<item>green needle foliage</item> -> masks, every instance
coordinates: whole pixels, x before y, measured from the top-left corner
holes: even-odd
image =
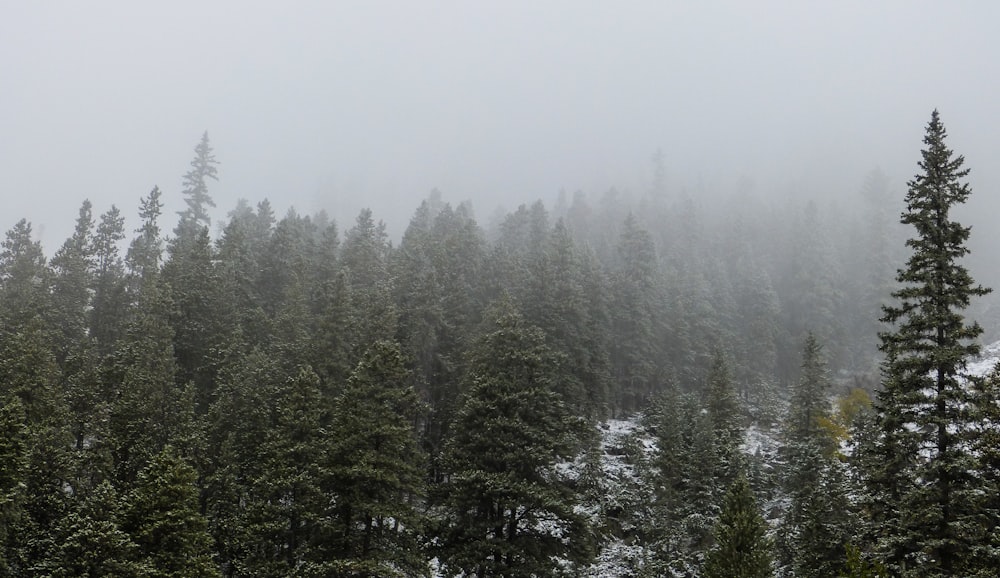
[[[740,473],[728,491],[720,517],[715,529],[716,546],[707,554],[702,578],[770,578],[773,574],[772,563],[771,542],[766,533],[767,527],[761,515],[751,488],[744,474]]]
[[[212,541],[207,531],[207,521],[199,511],[198,490],[195,484],[197,473],[171,446],[166,446],[140,474],[125,516],[125,528],[139,548],[143,559],[151,569],[147,575],[154,578],[209,578],[220,575],[211,555]]]
[[[468,389],[446,448],[446,462],[451,473],[447,488],[448,521],[443,531],[443,560],[447,569],[481,577],[547,575],[555,573],[554,557],[583,561],[587,555],[582,519],[573,510],[577,498],[555,469],[556,462],[573,452],[577,426],[555,389],[559,364],[546,344],[543,332],[526,322],[508,299],[502,300],[488,316],[489,330],[474,347]]]
[[[906,242],[913,253],[896,277],[901,287],[894,292],[895,304],[884,308],[884,320],[891,328],[879,336],[885,357],[883,387],[878,396],[876,407],[881,436],[877,446],[879,468],[869,476],[879,507],[873,513],[878,531],[878,547],[890,570],[903,576],[950,576],[975,574],[977,561],[972,554],[981,538],[980,499],[982,492],[977,460],[971,449],[981,430],[974,408],[994,399],[977,399],[964,374],[967,359],[979,353],[980,325],[967,322],[962,314],[973,297],[985,295],[989,290],[975,283],[962,262],[971,230],[952,219],[951,210],[966,201],[970,194],[963,156],[955,156],[945,143],[946,131],[935,109],[927,128],[920,163],[921,172],[910,181],[902,223],[912,226],[916,235]]]

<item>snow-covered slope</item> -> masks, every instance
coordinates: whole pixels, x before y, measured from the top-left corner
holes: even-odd
[[[971,375],[980,376],[984,376],[990,373],[1000,361],[1000,340],[982,348],[981,356],[969,362],[966,369]]]
[[[643,428],[641,415],[623,420],[609,420],[599,425],[600,443],[597,486],[578,509],[596,524],[605,516],[618,510],[634,509],[651,496],[652,489],[642,477],[641,464],[651,458],[657,445]],[[592,566],[576,569],[582,578],[611,578],[634,575],[643,567],[648,554],[641,544],[631,540],[605,536]],[[765,427],[754,423],[746,431],[741,449],[748,456],[751,467],[757,468],[756,475],[771,475],[778,462],[781,443],[775,426]],[[983,347],[981,355],[969,362],[966,369],[969,374],[977,376],[989,375],[1000,362],[1000,340]],[[778,514],[787,508],[787,498],[779,492],[765,498],[761,506],[769,523],[774,527],[778,521]],[[558,470],[570,479],[580,479],[586,466],[582,455],[575,461],[559,464]],[[626,525],[615,529],[629,533],[628,522],[615,520],[612,513],[612,523],[619,522]],[[444,574],[435,572],[434,576],[444,578]]]

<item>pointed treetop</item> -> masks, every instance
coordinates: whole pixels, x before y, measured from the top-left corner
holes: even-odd
[[[218,180],[217,169],[218,162],[215,157],[206,130],[195,150],[195,158],[190,162],[191,170],[186,173],[183,178],[183,193],[187,207],[178,213],[182,218],[175,231],[179,236],[191,226],[210,226],[211,220],[207,211],[207,207],[216,207],[215,203],[208,192],[207,179]]]

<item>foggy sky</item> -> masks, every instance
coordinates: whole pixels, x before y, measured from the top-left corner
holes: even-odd
[[[993,216],[1000,184],[1000,134],[997,113],[1000,4],[993,2],[767,2],[595,1],[489,2],[375,1],[259,2],[29,2],[0,0],[0,228],[6,230],[23,216],[34,222],[50,254],[69,233],[81,200],[91,198],[97,215],[116,203],[134,229],[137,200],[158,184],[166,195],[164,230],[172,230],[183,176],[202,131],[208,130],[219,162],[220,181],[212,186],[219,222],[239,198],[270,199],[280,217],[291,204],[308,214],[324,207],[346,228],[361,207],[369,206],[399,234],[419,201],[435,186],[453,203],[471,198],[482,223],[500,202],[508,208],[539,198],[551,201],[560,189],[599,195],[612,186],[639,193],[649,186],[651,154],[662,148],[672,189],[699,183],[724,191],[749,178],[757,191],[855,199],[867,172],[881,166],[901,197],[916,168],[923,131],[933,108],[939,107],[954,150],[965,155],[972,172],[972,214]]]

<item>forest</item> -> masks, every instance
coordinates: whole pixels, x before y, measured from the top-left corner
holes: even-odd
[[[210,220],[212,182],[224,177],[206,132],[181,183],[184,211],[164,216],[164,193],[156,186],[138,202],[138,228],[127,231],[122,211],[81,202],[73,234],[48,257],[25,219],[7,231],[0,254],[0,576],[307,577],[463,576],[467,577],[630,576],[746,577],[995,576],[1000,563],[1000,378],[967,372],[966,363],[980,354],[983,329],[969,317],[987,292],[964,266],[970,232],[948,212],[970,195],[963,159],[946,147],[944,125],[934,111],[905,198],[895,194],[881,171],[867,174],[850,210],[832,203],[763,201],[745,190],[722,203],[704,203],[696,190],[667,190],[663,154],[653,157],[654,180],[643,193],[561,194],[478,222],[469,203],[450,204],[435,189],[420,203],[398,241],[368,209],[347,225],[262,201],[240,201],[221,224]]]

